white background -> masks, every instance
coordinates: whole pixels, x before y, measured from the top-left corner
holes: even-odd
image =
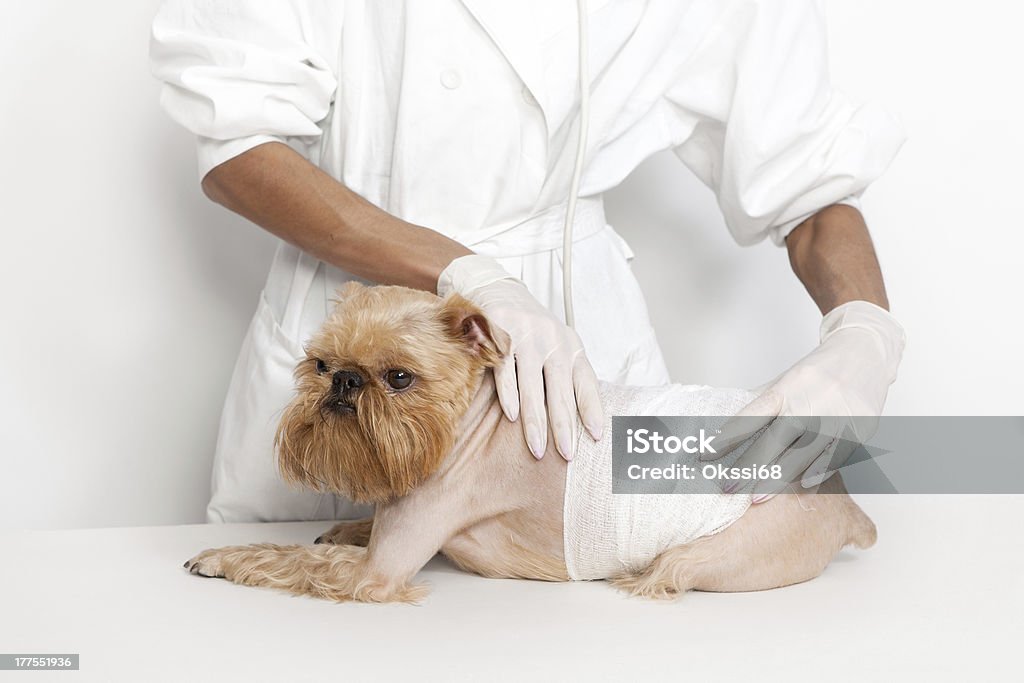
[[[0,5],[0,207],[4,238],[0,251],[0,526],[37,528],[166,524],[202,521],[219,410],[232,365],[272,254],[273,239],[204,199],[197,184],[191,138],[162,115],[147,64],[148,27],[158,1],[37,2]],[[1017,4],[993,0],[964,4],[831,0],[830,7],[834,80],[858,99],[876,98],[901,115],[912,137],[891,169],[866,195],[866,213],[880,253],[895,313],[908,329],[910,341],[888,414],[1024,414],[1021,301],[1024,285],[1024,225],[1018,205],[1024,181],[1024,98],[1019,83],[1024,48],[1018,34],[1024,13]],[[816,344],[818,313],[789,270],[784,251],[767,244],[743,250],[731,243],[710,194],[670,155],[646,162],[608,201],[611,220],[637,252],[635,264],[675,381],[740,386],[760,385]]]

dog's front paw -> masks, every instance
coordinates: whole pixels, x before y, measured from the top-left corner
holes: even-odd
[[[342,523],[337,525],[315,539],[313,544],[318,545],[322,544],[331,545],[365,545],[365,543],[358,543],[361,539],[359,533],[346,523]]]
[[[225,578],[225,573],[223,563],[223,549],[207,549],[185,562],[184,566],[191,573],[206,577],[217,578]]]
[[[372,529],[372,518],[361,520],[340,522],[323,534],[315,539],[314,544],[366,546],[368,545]]]

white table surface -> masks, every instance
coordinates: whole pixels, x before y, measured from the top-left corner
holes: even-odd
[[[0,653],[81,653],[80,672],[0,672],[0,680],[194,681],[535,680],[823,681],[846,680],[1020,680],[1024,621],[1024,496],[877,496],[858,499],[879,526],[879,543],[872,551],[844,551],[820,578],[802,585],[758,594],[689,594],[676,603],[654,603],[626,597],[602,583],[572,584],[489,580],[465,574],[437,557],[421,575],[434,589],[422,606],[335,604],[188,575],[181,563],[205,547],[248,542],[309,542],[328,526],[323,523],[155,527],[57,531],[0,531]]]

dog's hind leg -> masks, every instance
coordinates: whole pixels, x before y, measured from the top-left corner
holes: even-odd
[[[373,525],[373,517],[363,519],[340,522],[315,540],[316,544],[367,546],[369,542]]]
[[[657,556],[649,566],[639,572],[620,575],[610,579],[612,585],[636,596],[654,599],[671,600],[697,587],[705,572],[705,568],[717,558],[715,544],[707,543],[708,539],[701,539],[689,544],[671,548]]]
[[[667,600],[689,590],[719,592],[733,592],[765,590],[806,581],[820,575],[835,555],[847,544],[866,549],[875,543],[876,526],[847,494],[840,477],[837,473],[818,488],[817,493],[781,494],[764,503],[751,507],[744,516],[722,532],[664,551],[643,571],[613,578],[613,584],[636,595]]]

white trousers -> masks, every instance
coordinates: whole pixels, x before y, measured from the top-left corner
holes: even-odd
[[[319,327],[331,309],[335,290],[353,277],[282,242],[279,248],[235,366],[222,414],[212,476],[212,496],[206,513],[209,522],[237,522],[348,519],[368,515],[371,509],[335,496],[290,487],[279,478],[272,440],[284,408],[293,396],[293,369],[304,355],[303,344]],[[578,228],[573,250],[573,289],[577,329],[599,379],[618,384],[657,385],[669,383],[668,372],[649,320],[643,296],[629,265],[632,254],[625,242],[605,223],[598,199],[581,212],[584,224]],[[561,239],[558,231],[545,230],[546,239],[516,239],[516,232],[475,244],[472,239],[459,239],[478,252],[493,256],[513,275],[522,279],[535,297],[557,315],[562,316],[561,248],[550,248]],[[557,226],[557,215],[547,222]]]

